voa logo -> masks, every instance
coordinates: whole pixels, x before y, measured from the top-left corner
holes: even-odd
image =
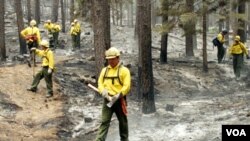
[[[246,136],[246,133],[244,129],[239,129],[241,130],[237,129],[226,129],[227,135],[229,136],[233,135],[234,136]]]

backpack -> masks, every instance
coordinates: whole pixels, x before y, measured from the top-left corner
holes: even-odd
[[[108,77],[107,75],[108,69],[108,68],[107,66],[104,74],[103,82],[105,79],[112,79],[112,84],[114,84],[114,80],[117,79],[119,80],[117,81],[121,84],[119,85],[123,85],[122,81],[121,81],[119,76],[120,74],[120,68],[123,66],[121,65],[118,67],[117,76]]]
[[[212,41],[212,42],[214,46],[218,46],[220,43],[218,39],[217,38],[216,36]]]

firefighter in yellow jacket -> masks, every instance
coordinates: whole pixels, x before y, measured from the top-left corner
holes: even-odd
[[[58,42],[59,32],[61,31],[61,27],[59,23],[54,23],[52,29],[53,38],[54,48],[57,48],[59,43]]]
[[[52,75],[55,67],[54,66],[54,56],[53,52],[49,49],[49,42],[46,40],[42,40],[40,45],[42,49],[42,50],[34,48],[31,49],[31,51],[33,51],[39,56],[42,58],[42,68],[35,76],[32,83],[31,87],[26,90],[34,92],[38,91],[37,90],[37,86],[39,85],[40,81],[40,80],[44,78],[46,83],[47,89],[47,93],[46,97],[48,98],[53,96],[53,90]]]
[[[247,55],[248,55],[248,53],[247,49],[244,44],[240,41],[240,36],[236,35],[234,40],[235,42],[233,44],[229,49],[230,54],[233,56],[233,67],[234,73],[236,77],[236,78],[238,81],[240,77],[240,73],[243,63],[243,58],[244,54]]]
[[[222,60],[225,54],[225,50],[223,45],[225,41],[225,35],[228,34],[228,31],[224,30],[217,35],[217,40],[219,41],[217,46],[218,52],[217,53],[218,63],[222,63]]]
[[[41,40],[40,31],[36,26],[36,22],[35,20],[31,20],[30,22],[30,26],[26,28],[21,31],[21,36],[25,39],[28,46],[29,51],[32,47],[36,47],[37,48]]]
[[[98,81],[98,89],[100,93],[104,98],[104,101],[102,109],[102,115],[101,124],[99,128],[98,133],[96,140],[97,141],[104,141],[107,135],[112,115],[115,113],[118,119],[119,123],[120,140],[123,141],[128,141],[128,123],[127,118],[126,99],[126,95],[129,93],[131,85],[131,77],[129,69],[121,64],[119,56],[120,56],[120,53],[116,48],[112,47],[106,51],[105,54],[107,60],[109,65],[107,67],[103,68],[100,74]],[[119,99],[114,103],[112,107],[108,107],[107,104],[109,101],[113,101],[113,98]]]
[[[74,20],[74,25],[76,29],[77,34],[76,39],[76,45],[79,49],[80,47],[80,42],[81,30],[81,26],[77,19]]]
[[[71,23],[70,33],[72,41],[72,46],[73,50],[77,48],[78,48],[77,43],[77,39],[78,31],[77,27],[76,27],[74,22]]]
[[[54,41],[55,41],[53,33],[53,29],[54,25],[51,21],[52,20],[47,20],[43,26],[47,31],[47,34],[49,38],[49,42],[50,48],[54,48],[54,43],[55,45]]]

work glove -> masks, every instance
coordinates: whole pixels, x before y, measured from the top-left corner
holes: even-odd
[[[111,99],[109,103],[107,105],[109,108],[112,107],[115,102],[122,97],[122,94],[118,93],[119,94],[114,95]]]
[[[52,73],[52,69],[50,67],[48,70],[48,74],[51,74]]]
[[[101,94],[101,95],[109,101],[113,100],[112,99],[111,95],[110,97],[107,90],[108,89],[104,89]]]
[[[29,49],[32,51],[35,51],[37,49],[33,47],[34,48]]]

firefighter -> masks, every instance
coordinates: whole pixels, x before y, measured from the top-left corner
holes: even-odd
[[[240,74],[243,63],[243,59],[244,53],[247,57],[248,56],[248,52],[246,47],[245,46],[240,40],[240,36],[238,35],[236,36],[235,36],[233,45],[229,48],[229,52],[233,57],[233,67],[234,73],[236,77],[236,80],[239,80],[240,78]]]
[[[227,30],[224,30],[218,34],[217,37],[218,42],[217,46],[218,52],[217,53],[218,63],[222,63],[223,58],[225,54],[225,49],[223,45],[225,41],[225,35],[229,33],[228,32]]]
[[[31,51],[30,49],[34,47],[37,48],[40,43],[41,40],[40,31],[36,26],[36,22],[35,20],[31,20],[30,22],[30,26],[29,26],[21,31],[21,35],[26,41],[28,48],[30,52],[31,55]],[[32,59],[30,60],[33,60],[34,57],[34,61],[35,63],[35,58],[34,56],[30,58]]]
[[[78,32],[77,34],[77,29],[74,22],[71,23],[70,33],[72,41],[72,46],[73,50],[77,48],[77,36]]]
[[[81,30],[81,26],[77,19],[75,19],[74,22],[77,34],[76,39],[76,44],[77,48],[81,49],[80,48],[80,42]]]
[[[47,31],[47,36],[48,34],[50,48],[53,48],[54,46],[54,41],[53,32],[53,28],[54,24],[50,21],[52,20],[47,20],[44,25],[44,27]]]
[[[53,40],[54,42],[53,41],[54,45],[54,48],[57,48],[59,43],[58,40],[60,30],[61,32],[61,27],[59,23],[54,23],[52,27]]]
[[[53,52],[49,49],[49,42],[46,40],[42,40],[40,45],[42,49],[31,48],[31,51],[34,51],[35,53],[36,54],[42,58],[42,68],[35,76],[32,83],[31,87],[26,90],[34,92],[38,91],[37,90],[37,86],[39,85],[40,81],[40,80],[44,78],[46,83],[47,89],[47,93],[46,97],[48,98],[53,96],[53,90],[52,75],[54,71],[55,68],[54,63],[54,56]]]
[[[100,74],[98,81],[98,89],[100,93],[104,98],[103,106],[102,109],[102,113],[101,124],[99,128],[98,133],[96,140],[97,141],[104,141],[108,133],[108,131],[112,115],[115,113],[118,119],[119,123],[120,140],[123,141],[128,141],[128,125],[127,116],[126,99],[126,95],[129,93],[131,85],[131,77],[129,69],[121,64],[120,61],[120,52],[114,47],[112,47],[106,51],[105,54],[107,60],[109,65],[107,67],[103,68]],[[109,101],[113,101],[113,98],[118,99],[112,106],[113,107],[108,107],[107,104]]]

